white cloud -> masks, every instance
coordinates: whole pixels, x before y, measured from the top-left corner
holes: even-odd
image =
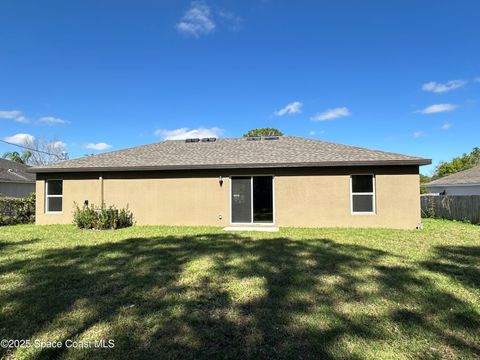
[[[418,111],[419,112],[423,114],[430,114],[446,112],[452,111],[456,109],[458,107],[454,104],[435,104]]]
[[[45,117],[40,117],[38,120],[39,122],[51,125],[58,124],[65,124],[69,123],[69,121],[59,118],[51,116],[43,116]]]
[[[467,82],[463,80],[452,80],[445,83],[429,82],[422,85],[422,90],[430,92],[439,93],[443,93],[463,87]]]
[[[188,36],[198,38],[202,35],[210,33],[214,31],[216,26],[213,20],[210,8],[205,2],[201,1],[193,1],[190,7],[181,19],[182,20],[175,25],[178,31]]]
[[[337,108],[329,109],[324,112],[315,114],[315,115],[311,117],[312,122],[313,121],[327,121],[335,119],[341,117],[345,117],[351,115],[351,113],[347,107],[341,107]]]
[[[24,116],[23,116],[21,111],[15,110],[12,110],[8,111],[0,111],[0,118],[13,120],[17,122],[24,123],[28,123],[28,119]]]
[[[445,122],[447,123],[444,123],[441,127],[442,130],[446,130],[450,129],[453,125],[451,123]]]
[[[415,138],[419,138],[423,136],[424,136],[424,132],[420,131],[416,131],[413,133],[413,137]]]
[[[9,119],[14,119],[21,115],[22,114],[21,111],[13,110],[9,111],[0,111],[0,118]]]
[[[8,137],[4,137],[3,140],[5,141],[19,145],[24,145],[28,142],[33,142],[35,138],[34,136],[30,134],[20,133]]]
[[[291,103],[290,103],[283,108],[275,112],[275,115],[280,116],[286,115],[287,114],[291,114],[300,113],[301,111],[302,103],[298,101],[296,101]]]
[[[237,31],[241,29],[244,21],[243,18],[229,11],[225,10],[219,10],[217,13],[221,21],[223,21],[228,28],[233,31]]]
[[[309,135],[312,136],[322,134],[326,133],[325,132],[324,130],[316,131],[313,130],[309,132]]]
[[[112,147],[112,145],[102,142],[98,143],[91,143],[84,145],[85,148],[95,150],[104,150]]]
[[[155,131],[155,135],[160,136],[164,140],[180,140],[190,138],[196,138],[219,137],[225,130],[215,127],[211,128],[196,128],[198,129],[181,128],[169,130],[163,129],[159,129]]]
[[[61,141],[55,141],[48,144],[50,145],[54,148],[64,148],[68,145],[67,144]]]

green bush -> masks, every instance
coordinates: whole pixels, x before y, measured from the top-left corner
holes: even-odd
[[[35,194],[33,193],[25,198],[16,198],[0,197],[0,226],[7,225],[26,224],[30,223],[34,223],[35,219]]]
[[[94,205],[84,205],[81,209],[76,203],[73,218],[73,222],[78,228],[85,229],[97,229],[101,230],[110,229],[115,229],[133,226],[133,215],[127,206],[126,208],[118,209],[112,205],[108,207],[104,204],[99,208]]]

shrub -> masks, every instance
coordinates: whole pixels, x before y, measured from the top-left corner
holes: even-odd
[[[33,193],[25,198],[16,198],[0,197],[0,226],[7,225],[26,224],[30,223],[34,223],[35,219],[35,194]]]
[[[101,230],[110,229],[115,229],[133,226],[133,215],[127,206],[126,208],[118,209],[113,206],[107,207],[104,203],[100,208],[96,208],[95,205],[84,205],[81,209],[76,203],[73,218],[73,222],[78,228],[85,229],[97,229]]]

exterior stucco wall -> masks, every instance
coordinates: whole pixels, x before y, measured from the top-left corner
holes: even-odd
[[[35,183],[22,183],[4,182],[0,182],[0,196],[10,197],[17,198],[21,198],[26,197],[35,192]]]
[[[214,225],[218,226],[228,224],[228,202],[229,198],[228,182],[224,182],[223,187],[219,186],[218,177],[205,177],[203,178],[174,178],[152,179],[108,179],[104,180],[105,198],[106,204],[112,204],[118,207],[123,207],[127,204],[132,211],[138,224],[198,225]]]
[[[37,224],[64,223],[71,223],[74,200],[81,205],[87,199],[90,203],[101,204],[102,181],[98,178],[103,177],[103,196],[106,204],[121,207],[128,205],[134,214],[137,224],[198,225],[230,226],[230,175],[252,175],[267,174],[275,176],[275,226],[328,227],[367,227],[414,228],[420,220],[420,207],[418,166],[399,167],[296,169],[216,170],[208,171],[134,172],[95,174],[39,174],[37,184]],[[350,174],[374,173],[376,177],[376,215],[353,215],[350,211]],[[44,214],[44,183],[45,178],[64,178],[64,209],[62,214]],[[219,176],[223,177],[223,186],[219,185]]]
[[[376,185],[376,214],[351,214],[350,177],[346,175],[289,177],[276,177],[277,189],[276,193],[277,219],[278,224],[282,226],[323,227],[376,227],[399,228],[414,228],[420,220],[419,175],[410,174],[406,175],[381,175],[377,174],[375,179]]]
[[[428,187],[429,194],[430,193],[441,193],[445,190],[445,195],[480,195],[480,185],[472,185],[468,186],[432,186]]]

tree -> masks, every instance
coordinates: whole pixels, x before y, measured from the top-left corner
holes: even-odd
[[[44,138],[35,138],[32,140],[27,140],[25,143],[25,147],[31,149],[31,156],[28,161],[28,164],[34,166],[40,166],[55,163],[67,159],[67,154],[65,151],[65,144],[57,139],[50,140],[50,141]]]
[[[6,159],[19,163],[24,164],[28,164],[29,161],[32,156],[32,152],[25,150],[21,152],[21,154],[16,151],[4,153],[3,158]]]
[[[461,171],[466,170],[480,164],[480,147],[476,147],[469,153],[464,153],[462,156],[453,158],[450,162],[441,162],[436,168],[434,173],[433,178],[439,178],[453,174]]]
[[[431,177],[430,177],[426,175],[420,174],[420,193],[423,194],[428,193],[428,189],[427,188],[424,184],[425,184],[431,181],[432,180]]]
[[[283,136],[283,133],[279,130],[275,128],[257,128],[249,131],[243,135],[243,137],[247,137],[266,136]]]

